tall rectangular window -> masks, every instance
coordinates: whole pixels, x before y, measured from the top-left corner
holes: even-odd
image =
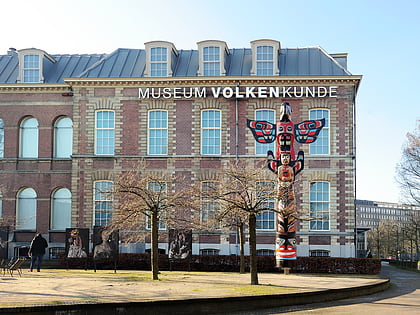
[[[203,110],[201,114],[201,154],[206,155],[221,155],[221,112],[218,110]]]
[[[148,112],[148,155],[166,155],[168,152],[168,112],[163,110],[154,110]]]
[[[208,46],[210,47],[204,47],[203,50],[203,75],[206,76],[220,76],[220,47],[212,46]]]
[[[151,70],[150,76],[153,77],[166,77],[167,75],[168,64],[167,63],[167,48],[165,47],[153,47],[155,48],[151,48],[151,58],[150,62]]]
[[[273,110],[263,109],[265,110],[256,110],[255,113],[255,120],[260,121],[268,121],[272,123],[275,123],[275,111]],[[256,147],[255,145],[256,154],[259,155],[267,155],[267,151],[271,150],[272,151],[274,152],[274,142],[272,143],[265,143],[267,144],[255,142]]]
[[[20,157],[25,158],[38,158],[38,149],[39,133],[39,129],[38,120],[35,118],[28,118],[23,120],[20,127]]]
[[[70,158],[72,152],[73,130],[73,124],[71,118],[65,117],[58,120],[55,125],[54,146],[54,157],[59,158]]]
[[[28,55],[30,54],[23,56],[23,82],[26,83],[39,83],[40,79],[40,56],[38,55]]]
[[[201,220],[204,225],[206,225],[210,226],[215,224],[215,217],[216,213],[220,210],[220,208],[219,204],[215,201],[207,197],[207,196],[212,190],[216,189],[215,186],[217,183],[213,181],[202,181],[201,184],[202,197],[201,200]]]
[[[113,183],[112,181],[96,181],[94,184],[94,226],[103,226],[107,225],[110,221],[112,217],[113,205],[113,199],[112,195]]]
[[[103,110],[96,112],[96,138],[95,136],[96,144],[96,148],[95,153],[98,155],[114,155],[115,137],[115,115],[114,111]]]
[[[325,231],[330,229],[330,184],[327,182],[311,182],[310,185],[310,215],[312,219],[310,222],[310,229],[313,230]]]
[[[153,196],[153,198],[151,199],[158,200],[158,199],[162,200],[167,193],[167,183],[165,182],[149,182],[148,185],[148,189]],[[160,211],[158,215],[159,219],[159,224],[158,226],[159,230],[165,230],[167,229],[166,222],[166,214],[164,211]],[[150,230],[151,228],[151,221],[148,215],[146,218],[146,229]]]
[[[274,73],[274,47],[272,46],[258,46],[256,50],[256,75],[261,76],[272,76]]]
[[[315,110],[309,110],[309,116],[310,120],[317,120],[325,118],[325,125],[320,132],[316,141],[310,144],[309,153],[312,155],[326,155],[330,154],[329,135],[329,111],[322,109],[317,109]]]

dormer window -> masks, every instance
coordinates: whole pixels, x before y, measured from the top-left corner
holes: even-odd
[[[278,41],[268,40],[257,40],[252,42],[251,41],[252,57],[252,64],[251,75],[264,76],[268,76],[279,75],[278,57],[280,50],[280,44]]]
[[[197,74],[199,76],[222,76],[226,75],[225,63],[226,63],[227,56],[229,53],[226,43],[222,41],[212,40],[210,41],[203,41],[198,43],[199,57],[199,68]]]
[[[53,57],[49,55],[44,51],[37,49],[24,49],[19,51],[19,74],[17,79],[17,83],[44,83],[43,70],[43,63],[44,59],[48,60],[53,63],[57,62]]]
[[[154,42],[149,42],[145,44],[146,48],[146,56],[147,60],[146,65],[146,69],[144,75],[146,77],[165,77],[172,76],[174,67],[178,53],[175,47],[172,43],[161,41],[156,41]]]

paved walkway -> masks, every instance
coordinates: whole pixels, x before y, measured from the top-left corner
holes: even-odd
[[[151,272],[139,271],[98,271],[45,269],[40,272],[28,272],[24,270],[21,278],[15,273],[14,278],[7,274],[0,277],[0,309],[27,306],[74,304],[118,303],[156,301],[163,301],[210,298],[223,298],[262,295],[294,294],[304,292],[317,292],[332,289],[343,289],[355,287],[372,285],[385,281],[379,277],[369,276],[322,276],[302,274],[295,274],[285,275],[281,273],[272,274],[260,273],[258,277],[260,286],[250,285],[250,275],[234,273],[208,273],[173,271],[174,272],[164,271],[159,275],[160,281],[151,281]]]

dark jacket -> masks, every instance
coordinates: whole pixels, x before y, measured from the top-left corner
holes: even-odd
[[[31,255],[36,256],[43,255],[45,254],[45,250],[48,246],[48,244],[46,240],[39,234],[32,240],[29,251],[30,256]]]

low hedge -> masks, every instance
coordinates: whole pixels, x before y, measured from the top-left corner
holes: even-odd
[[[363,258],[345,258],[323,257],[298,257],[291,265],[291,272],[300,273],[319,273],[342,274],[378,274],[381,269],[381,263],[379,259]],[[189,260],[181,261],[170,261],[167,255],[159,255],[159,270],[166,270],[211,271],[228,272],[239,272],[240,261],[240,257],[235,255],[193,255]],[[91,255],[84,259],[67,259],[63,258],[59,259],[57,267],[61,268],[80,269],[92,269],[96,266],[97,269],[114,269],[115,265],[117,269],[126,270],[151,270],[150,259],[150,254],[136,254],[120,253],[116,262],[112,260],[100,260],[94,261]],[[280,271],[276,267],[275,257],[271,256],[258,256],[257,263],[257,268],[258,272],[276,272]],[[249,256],[245,256],[245,263],[246,271],[249,271]]]

